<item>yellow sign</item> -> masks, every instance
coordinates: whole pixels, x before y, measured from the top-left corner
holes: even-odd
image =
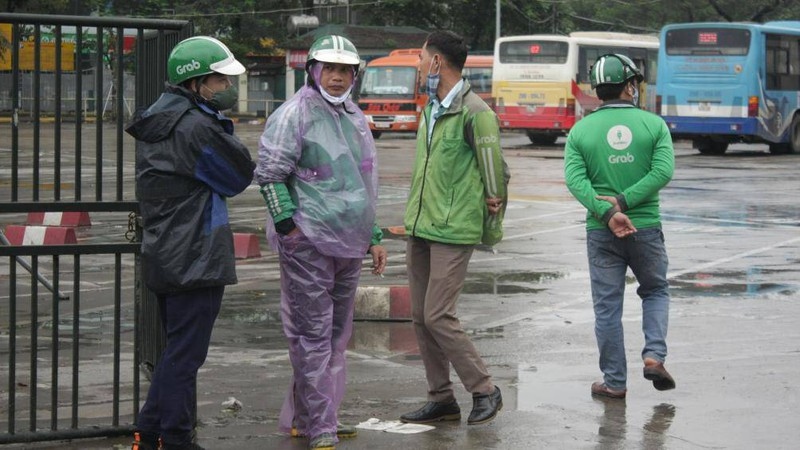
[[[0,71],[8,71],[12,70],[12,24],[0,24]],[[26,71],[32,71],[36,69],[35,50],[35,42],[27,41],[22,41],[17,43],[19,50],[19,70]],[[56,46],[55,42],[42,41],[40,44],[40,63],[39,70],[43,72],[52,72],[56,70]],[[61,71],[75,71],[75,44],[62,41],[60,50],[61,56]]]

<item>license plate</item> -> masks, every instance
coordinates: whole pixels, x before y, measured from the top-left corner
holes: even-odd
[[[711,111],[711,102],[698,102],[697,105],[698,110],[702,112],[707,112]]]
[[[378,122],[374,123],[375,128],[386,129],[390,128],[391,124],[389,123],[383,123]]]

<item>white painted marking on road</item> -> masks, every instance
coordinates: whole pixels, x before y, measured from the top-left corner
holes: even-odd
[[[577,228],[581,228],[585,227],[585,224],[581,223],[564,227],[548,229],[544,230],[527,233],[516,235],[508,236],[504,237],[504,240],[510,240],[523,238],[532,236],[536,235],[554,233],[566,230]]]
[[[666,278],[671,279],[679,277],[688,273],[692,273],[696,272],[725,263],[740,259],[757,254],[763,253],[770,250],[792,244],[796,242],[800,242],[800,237],[796,237],[791,239],[774,244],[739,253],[728,257],[722,258],[675,272],[668,274]]]

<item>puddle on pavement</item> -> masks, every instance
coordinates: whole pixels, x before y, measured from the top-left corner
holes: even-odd
[[[670,292],[672,297],[676,298],[700,296],[727,297],[760,297],[774,295],[790,296],[800,291],[800,285],[769,281],[769,278],[774,277],[779,279],[784,278],[784,271],[776,270],[767,270],[755,267],[751,267],[744,271],[714,272],[700,272],[684,274],[678,279],[670,280]]]
[[[560,272],[514,272],[494,273],[488,272],[470,273],[465,282],[463,290],[463,294],[510,294],[533,293],[539,292],[544,290],[542,285],[553,280],[564,278],[565,274]]]
[[[685,207],[674,209],[665,209],[661,215],[675,223],[702,225],[707,226],[711,225],[723,228],[728,227],[739,227],[750,228],[777,224],[798,226],[796,211],[788,210],[780,205],[763,205],[743,204],[732,202],[712,211],[698,210],[687,214]],[[703,191],[707,189],[689,188],[676,188],[675,196],[684,195],[688,198],[696,198],[698,191]]]
[[[349,351],[368,353],[373,354],[400,355],[404,358],[409,357],[413,359],[419,359],[419,350],[412,322],[391,322],[359,321],[354,323],[353,334],[348,347]]]

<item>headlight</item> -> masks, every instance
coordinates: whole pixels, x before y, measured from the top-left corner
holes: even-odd
[[[417,120],[416,116],[412,115],[399,115],[395,116],[395,122],[401,123],[405,122],[406,123],[414,122]]]

